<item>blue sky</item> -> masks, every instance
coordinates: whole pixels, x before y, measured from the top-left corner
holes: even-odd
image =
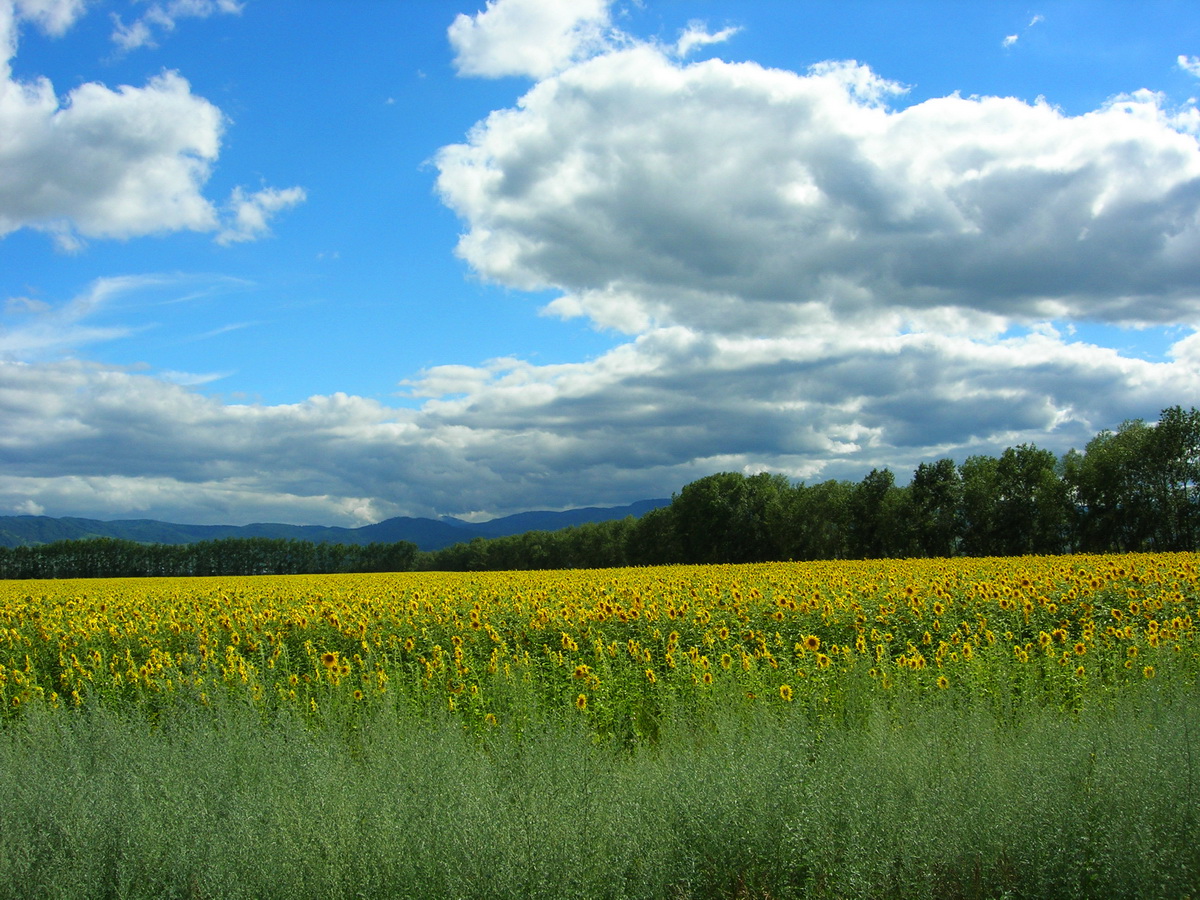
[[[0,332],[0,513],[156,518],[201,523],[285,522],[358,525],[396,515],[489,516],[662,497],[712,471],[772,471],[810,482],[891,466],[902,482],[921,460],[994,452],[1025,441],[1063,453],[1100,431],[1200,397],[1200,13],[1192,3],[722,2],[675,0],[503,0],[460,2],[221,0],[0,0]]]

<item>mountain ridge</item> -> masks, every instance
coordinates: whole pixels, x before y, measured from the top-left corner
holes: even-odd
[[[424,551],[431,551],[476,538],[496,538],[532,531],[553,531],[572,526],[642,515],[670,503],[670,499],[651,499],[616,507],[589,507],[560,511],[528,511],[477,523],[452,518],[394,517],[377,523],[356,527],[254,523],[242,526],[228,525],[192,525],[148,519],[99,520],[79,517],[19,516],[0,516],[0,547],[13,547],[94,538],[107,538],[136,541],[141,543],[184,544],[227,538],[261,538],[301,540],[316,543],[370,544],[409,541]]]

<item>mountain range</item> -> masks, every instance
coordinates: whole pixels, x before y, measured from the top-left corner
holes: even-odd
[[[103,537],[147,543],[184,544],[227,538],[257,538],[290,539],[319,543],[367,544],[409,541],[427,552],[476,538],[494,538],[538,530],[553,531],[572,526],[642,515],[670,503],[669,499],[641,500],[626,506],[605,508],[591,507],[560,511],[530,511],[481,522],[468,522],[452,517],[441,518],[397,517],[357,528],[267,523],[244,525],[186,525],[146,519],[113,520],[109,521],[74,517],[20,516],[0,516],[0,546],[10,547]]]

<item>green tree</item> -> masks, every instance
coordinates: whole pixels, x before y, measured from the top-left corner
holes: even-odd
[[[849,548],[851,556],[863,558],[879,558],[908,556],[911,548],[911,531],[905,510],[906,504],[906,490],[896,487],[894,473],[886,469],[873,469],[854,487],[849,499]]]
[[[927,557],[950,557],[958,552],[962,538],[962,480],[952,459],[944,458],[932,463],[921,463],[917,468],[909,485],[909,504],[914,543],[917,553]]]
[[[773,559],[780,554],[769,528],[769,521],[777,519],[776,508],[790,486],[786,476],[761,473],[747,478],[739,473],[722,472],[689,483],[673,498],[671,506],[677,536],[685,560],[693,563],[752,562]]]
[[[1000,555],[1047,554],[1061,553],[1066,544],[1069,521],[1068,491],[1057,470],[1057,459],[1054,453],[1029,444],[1021,444],[1014,448],[1007,448],[996,465],[994,486],[996,491],[994,513],[996,517],[993,552]]]
[[[1064,478],[1071,491],[1080,550],[1088,552],[1129,551],[1147,548],[1152,542],[1156,526],[1151,494],[1146,483],[1145,460],[1149,454],[1153,430],[1140,419],[1123,422],[1116,432],[1104,430],[1089,441],[1082,456],[1071,457],[1065,467]]]
[[[1194,407],[1186,413],[1179,405],[1162,410],[1158,423],[1152,431],[1144,460],[1147,486],[1151,494],[1151,502],[1156,514],[1155,547],[1162,550],[1189,550],[1197,548],[1197,492],[1200,487],[1200,412]]]
[[[984,556],[997,554],[999,543],[997,536],[998,460],[993,457],[982,455],[972,455],[959,466],[962,496],[962,552],[969,556]]]

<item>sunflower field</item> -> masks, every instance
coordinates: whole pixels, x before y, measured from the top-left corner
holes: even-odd
[[[0,587],[0,777],[11,801],[0,817],[1,896],[604,896],[608,897],[1085,896],[1187,896],[1200,891],[1200,701],[1200,562],[1194,554],[1125,555],[693,566],[578,571],[3,582]]]

